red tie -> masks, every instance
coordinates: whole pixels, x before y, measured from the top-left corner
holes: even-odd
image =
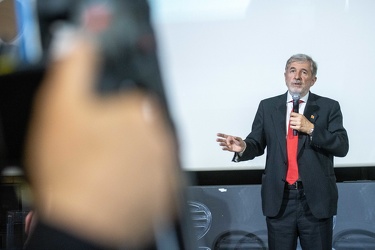
[[[294,136],[293,134],[293,130],[292,130],[289,125],[287,139],[287,146],[288,166],[286,181],[290,184],[294,184],[297,181],[298,177],[298,168],[297,159],[298,139],[298,135]]]
[[[297,155],[298,143],[298,133],[297,135],[293,135],[293,131],[288,123],[287,147],[288,165],[286,180],[289,184],[294,184],[298,179],[299,174],[298,173]],[[300,103],[302,102],[300,99]]]

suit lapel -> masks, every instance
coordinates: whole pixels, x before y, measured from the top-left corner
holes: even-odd
[[[311,122],[314,124],[318,118],[319,117],[318,114],[319,107],[316,102],[316,95],[310,93],[309,98],[307,102],[306,107],[304,112],[304,116]]]
[[[319,107],[316,102],[316,95],[310,92],[308,102],[307,100],[306,106],[304,111],[304,115],[310,122],[314,124],[319,117],[318,113]],[[308,137],[306,136],[301,136],[299,137],[298,150],[298,155]]]
[[[286,150],[286,114],[287,110],[286,103],[286,94],[282,95],[278,99],[275,104],[275,112],[272,114],[272,118],[278,141],[283,154],[282,154],[285,158],[284,160],[286,160],[286,155],[287,155]]]

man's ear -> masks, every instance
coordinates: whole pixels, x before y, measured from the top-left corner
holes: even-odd
[[[317,79],[316,75],[313,79],[312,83],[311,84],[312,87],[315,83]]]

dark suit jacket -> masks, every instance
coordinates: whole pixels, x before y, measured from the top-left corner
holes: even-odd
[[[347,132],[343,126],[343,119],[339,104],[337,101],[310,93],[304,112],[304,116],[315,125],[312,137],[304,133],[299,133],[299,141],[297,158],[298,162],[300,179],[302,180],[308,204],[314,216],[318,218],[327,218],[336,215],[338,195],[334,170],[334,156],[343,157],[347,154],[349,147]],[[238,157],[238,161],[250,160],[263,154],[265,149],[267,149],[266,163],[264,172],[262,178],[262,187],[261,191],[263,215],[272,217],[277,215],[280,209],[283,197],[287,167],[286,136],[286,103],[287,93],[282,95],[263,100],[260,103],[252,126],[252,130],[245,140],[247,147],[242,156]]]

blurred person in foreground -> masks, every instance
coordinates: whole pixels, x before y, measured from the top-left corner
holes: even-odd
[[[262,185],[261,192],[263,213],[266,217],[268,233],[268,249],[279,249],[292,250],[297,248],[298,237],[303,249],[326,250],[332,249],[333,216],[337,213],[338,192],[334,170],[334,156],[343,157],[347,154],[349,147],[348,136],[343,124],[343,118],[339,103],[334,100],[311,93],[310,88],[316,83],[317,65],[311,57],[304,54],[297,54],[290,57],[287,61],[284,74],[286,84],[288,91],[284,94],[261,101],[254,119],[251,132],[244,140],[240,137],[219,133],[217,140],[222,149],[235,153],[233,160],[236,162],[250,160],[263,154],[267,147],[267,155],[265,168],[262,178]]]
[[[179,223],[181,212],[181,192],[185,182],[179,167],[177,143],[162,91],[155,91],[145,85],[141,87],[133,85],[121,91],[103,95],[99,95],[94,85],[97,84],[102,59],[98,45],[91,37],[78,30],[63,34],[69,38],[69,45],[64,44],[68,39],[60,39],[52,50],[52,58],[43,82],[35,98],[33,115],[29,128],[25,152],[25,163],[27,176],[30,181],[37,220],[32,228],[24,249],[166,249],[163,244],[169,249],[183,249],[185,245],[171,237],[164,242],[158,242],[158,236],[173,231],[174,225]]]

